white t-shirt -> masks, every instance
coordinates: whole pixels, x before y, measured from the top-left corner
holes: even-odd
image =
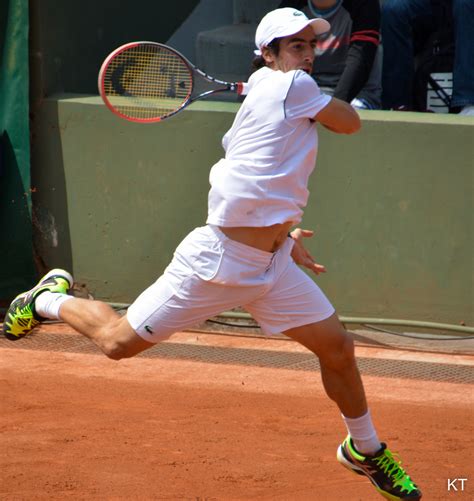
[[[276,71],[264,66],[250,77],[248,94],[237,114],[231,128],[225,135],[222,142],[226,156],[213,166],[210,173],[210,189],[208,201],[208,224],[227,227],[244,226],[266,226],[291,221],[295,224],[300,223],[309,193],[307,187],[308,179],[315,166],[318,141],[315,123],[310,120],[329,103],[331,97],[322,93],[312,77],[300,70],[286,72]]]

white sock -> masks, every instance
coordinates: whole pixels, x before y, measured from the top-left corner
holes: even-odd
[[[36,313],[42,317],[56,320],[60,319],[59,314],[60,308],[64,302],[70,299],[73,299],[73,297],[66,294],[49,292],[50,291],[45,291],[39,295],[35,301],[35,305],[34,305]]]
[[[381,448],[381,444],[379,440],[371,418],[370,412],[368,410],[366,414],[358,418],[348,418],[343,415],[342,416],[347,428],[348,432],[352,439],[356,450],[365,455],[373,455]]]

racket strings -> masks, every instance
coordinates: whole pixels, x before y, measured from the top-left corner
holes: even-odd
[[[111,59],[105,73],[103,82],[105,94],[112,105],[117,111],[127,117],[141,120],[154,119],[158,117],[164,117],[178,110],[187,100],[191,93],[193,85],[192,73],[186,63],[175,53],[164,47],[153,44],[142,44],[132,46],[117,54]]]

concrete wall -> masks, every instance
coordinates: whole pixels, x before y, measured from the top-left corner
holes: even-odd
[[[310,245],[313,254],[329,269],[318,281],[342,315],[383,317],[473,324],[473,186],[472,171],[474,122],[467,117],[387,112],[366,112],[363,116],[363,130],[355,136],[338,136],[321,129],[318,167],[309,184],[312,194],[302,226],[318,231]],[[221,155],[220,139],[231,123],[238,103],[198,102],[176,117],[155,125],[132,124],[116,118],[94,97],[63,97],[44,100],[34,123],[32,152],[36,246],[46,267],[65,266],[95,297],[115,302],[131,302],[141,290],[159,276],[169,261],[176,245],[194,226],[204,224],[207,208],[208,174],[210,167]]]

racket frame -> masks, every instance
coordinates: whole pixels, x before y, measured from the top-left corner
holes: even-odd
[[[162,121],[175,115],[197,100],[202,99],[214,94],[222,92],[233,92],[239,95],[246,94],[247,88],[247,84],[243,82],[227,82],[211,76],[199,69],[184,56],[175,49],[165,44],[149,41],[136,41],[134,42],[129,42],[118,47],[107,56],[101,66],[98,77],[98,85],[99,93],[106,106],[116,115],[123,119],[133,122],[140,123],[154,123]],[[127,50],[145,44],[164,48],[180,58],[189,71],[191,79],[191,86],[187,96],[180,106],[166,115],[148,118],[137,118],[126,115],[120,112],[110,101],[105,91],[104,79],[108,68],[112,60],[120,54]],[[195,73],[212,84],[223,86],[221,88],[213,89],[203,92],[196,96],[192,96],[195,86]]]

